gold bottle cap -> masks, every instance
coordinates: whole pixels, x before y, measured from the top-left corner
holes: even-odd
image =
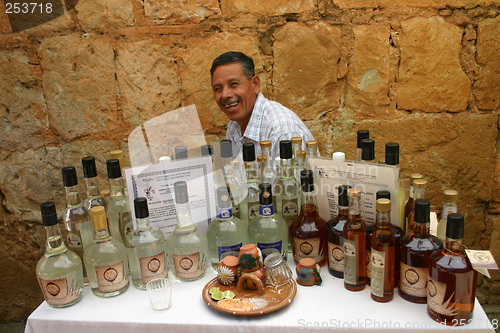
[[[380,212],[390,212],[391,210],[391,200],[386,198],[381,198],[376,200],[376,210]]]
[[[311,141],[306,141],[306,147],[309,148],[317,148],[317,141],[313,140],[309,140]]]
[[[261,155],[257,156],[257,161],[259,164],[262,163],[263,159],[263,157],[264,156]]]
[[[415,179],[413,182],[414,189],[415,188],[426,188],[427,184],[427,180],[423,179]]]
[[[292,144],[302,144],[302,138],[300,137],[292,137],[291,140]]]
[[[458,200],[458,192],[455,190],[445,190],[443,193],[443,197],[445,202],[457,202]]]
[[[104,199],[105,198],[110,197],[110,190],[106,190],[108,189],[104,190],[101,190],[100,193]]]
[[[304,150],[301,151],[301,156],[302,158],[306,158],[307,154],[308,153]]]
[[[96,230],[101,230],[107,228],[107,222],[105,208],[102,206],[96,206],[90,209],[92,219],[93,227]]]
[[[270,140],[263,140],[265,141],[261,141],[260,144],[261,148],[271,148],[272,144]]]
[[[410,176],[410,185],[412,185],[414,180],[418,179],[422,179],[423,177],[423,175],[419,173],[412,173]]]
[[[348,197],[360,197],[361,195],[361,190],[356,188],[351,188],[347,190],[347,193]]]

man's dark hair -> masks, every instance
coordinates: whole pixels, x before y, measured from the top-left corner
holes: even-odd
[[[214,60],[210,70],[211,77],[212,76],[216,68],[223,65],[234,63],[239,63],[242,65],[245,76],[250,80],[255,74],[254,63],[252,59],[243,53],[234,51],[231,51],[224,53],[219,56]]]

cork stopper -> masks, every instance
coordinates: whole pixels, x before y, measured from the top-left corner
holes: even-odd
[[[348,197],[355,198],[357,198],[361,196],[361,190],[356,188],[351,188],[347,190],[347,193]]]
[[[454,203],[458,201],[458,192],[455,190],[445,190],[443,193],[443,197],[445,202],[449,202]]]
[[[93,228],[96,230],[101,230],[107,228],[107,222],[105,208],[102,206],[96,206],[90,209],[92,220]]]
[[[381,198],[376,200],[376,210],[379,212],[390,212],[391,210],[391,200],[385,198]]]
[[[272,143],[271,142],[270,140],[263,140],[265,141],[261,141],[260,144],[261,148],[271,148]]]
[[[301,145],[302,143],[302,138],[300,137],[292,137],[291,140],[292,144],[297,144]]]
[[[413,183],[414,188],[426,188],[427,184],[427,180],[423,179],[415,179]]]
[[[311,141],[306,141],[306,147],[309,148],[317,148],[317,141],[313,140],[309,140]]]

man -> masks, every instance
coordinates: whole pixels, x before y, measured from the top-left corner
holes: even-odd
[[[308,128],[295,113],[277,102],[267,100],[260,91],[260,79],[255,74],[253,59],[240,52],[226,52],[215,59],[210,70],[214,97],[219,107],[230,120],[226,134],[226,138],[231,140],[233,144],[233,153],[235,157],[241,153],[243,143],[254,142],[257,154],[260,150],[259,141],[271,140],[273,149],[273,157],[279,156],[279,141],[288,140],[294,137],[302,137],[303,143],[314,138]]]

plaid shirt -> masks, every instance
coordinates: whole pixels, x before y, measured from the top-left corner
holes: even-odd
[[[293,137],[302,137],[304,148],[306,141],[315,139],[307,127],[295,113],[277,102],[266,99],[260,92],[254,106],[250,120],[243,136],[241,134],[241,129],[240,125],[233,121],[229,122],[226,134],[226,138],[231,140],[233,145],[233,157],[237,157],[241,159],[242,147],[243,143],[250,142],[254,143],[257,156],[261,154],[259,141],[268,140],[272,142],[273,159],[279,155],[279,142],[282,140],[289,140]]]

